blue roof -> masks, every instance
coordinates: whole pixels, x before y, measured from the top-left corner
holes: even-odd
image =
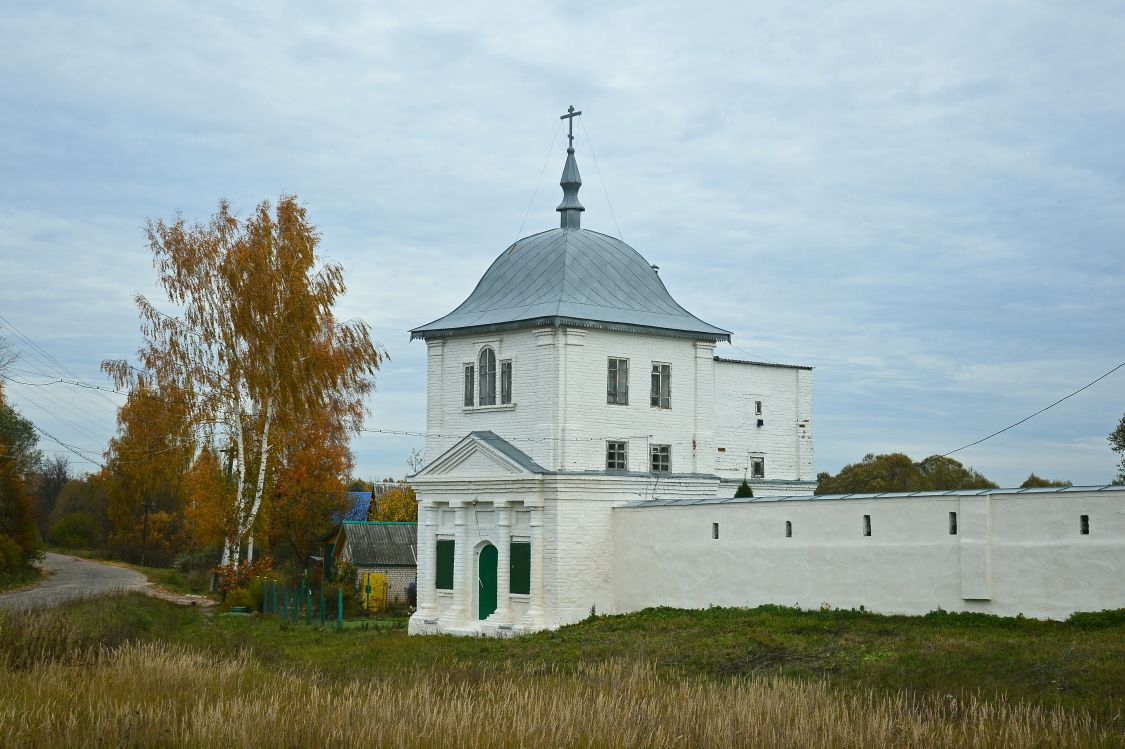
[[[730,332],[711,325],[690,314],[671,297],[654,268],[633,248],[616,238],[586,229],[553,229],[518,240],[494,261],[468,298],[450,314],[411,331],[412,338],[428,338],[468,332],[478,332],[543,325],[566,325],[652,333],[708,340],[730,340]]]
[[[342,518],[334,518],[334,522],[347,521],[367,521],[371,500],[371,493],[367,491],[360,492],[348,492],[350,502],[348,511],[344,514]]]

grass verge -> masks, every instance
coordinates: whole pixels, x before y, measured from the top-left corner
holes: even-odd
[[[558,630],[510,640],[405,636],[405,620],[387,620],[343,631],[246,617],[210,617],[140,595],[81,602],[20,619],[0,617],[0,665],[6,690],[0,702],[0,746],[24,735],[28,746],[68,745],[69,734],[96,745],[320,745],[344,742],[393,746],[535,745],[632,746],[1121,746],[1125,731],[1125,611],[1081,616],[1064,623],[940,613],[924,617],[890,617],[854,612],[804,612],[778,607],[692,611],[655,609],[624,616],[599,617]]]

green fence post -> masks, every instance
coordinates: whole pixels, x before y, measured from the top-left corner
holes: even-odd
[[[311,588],[306,590],[307,601],[306,602],[306,624],[311,624],[312,595]]]
[[[296,623],[298,619],[298,600],[297,596],[298,590],[298,586],[294,585],[292,592],[292,599],[291,622]]]
[[[319,589],[319,604],[320,624],[322,628],[325,623],[325,596],[323,580]]]
[[[274,580],[272,587],[272,599],[271,614],[276,616],[278,607],[278,581]]]
[[[343,585],[338,590],[337,613],[337,631],[342,631],[343,627]]]
[[[290,605],[289,598],[289,590],[288,586],[284,586],[284,604],[283,619],[287,622],[289,619],[289,609]]]

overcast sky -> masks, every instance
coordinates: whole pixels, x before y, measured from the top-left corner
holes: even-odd
[[[142,226],[148,217],[207,219],[223,197],[244,213],[262,199],[296,192],[322,234],[324,258],[343,264],[350,289],[339,315],[365,319],[391,355],[370,401],[369,427],[419,432],[425,429],[425,344],[409,342],[408,329],[442,316],[465,298],[494,257],[518,236],[554,227],[566,138],[557,118],[572,103],[585,112],[577,143],[585,227],[620,236],[656,265],[673,296],[696,316],[735,333],[721,355],[814,365],[816,468],[833,472],[869,452],[905,451],[916,459],[957,448],[1036,411],[1125,360],[1125,5],[1112,2],[722,3],[281,3],[22,3],[6,6],[0,32],[0,315],[60,362],[47,361],[4,329],[23,356],[10,376],[34,383],[71,371],[87,382],[107,384],[97,369],[101,359],[133,356],[140,342],[133,294],[159,296]],[[1115,474],[1106,436],[1125,410],[1124,368],[1032,421],[956,456],[1006,486],[1033,472],[1082,484],[1106,484]],[[7,384],[11,399],[24,414],[61,440],[99,454],[114,429],[114,404],[123,398],[65,386]],[[402,475],[418,438],[367,433],[353,441],[360,476]]]

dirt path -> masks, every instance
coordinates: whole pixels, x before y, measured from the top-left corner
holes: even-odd
[[[46,552],[42,568],[52,573],[50,577],[33,586],[0,594],[0,607],[19,609],[28,609],[52,606],[68,601],[112,593],[137,591],[181,605],[209,606],[215,602],[203,596],[174,593],[155,586],[140,572],[127,568],[59,554]]]

